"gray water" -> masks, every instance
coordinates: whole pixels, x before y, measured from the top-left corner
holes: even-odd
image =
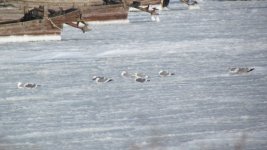
[[[181,4],[173,2],[168,11],[162,11],[160,17],[161,21],[157,23],[150,20],[150,16],[141,12],[131,12],[129,16],[130,24],[92,25],[93,30],[85,34],[78,30],[68,27],[64,29],[62,36],[63,40],[56,42],[44,42],[10,43],[0,45],[0,150],[72,150],[76,149],[87,150],[183,150],[222,149],[229,150],[252,149],[263,150],[267,148],[267,1],[220,2],[206,1],[201,1],[199,10],[188,10]],[[120,73],[124,70],[131,72],[143,72],[151,77],[151,81],[142,84],[121,77]],[[228,67],[255,67],[254,71],[245,75],[228,75]],[[108,77],[112,77],[115,81],[105,84],[97,84],[91,80],[93,75],[102,75]],[[36,89],[18,89],[16,84],[20,82],[34,82],[42,85]],[[176,73],[175,76],[162,78],[157,75],[159,70],[168,70]]]

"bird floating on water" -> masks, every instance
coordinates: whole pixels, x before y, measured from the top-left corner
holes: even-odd
[[[188,9],[192,10],[193,9],[200,9],[198,2],[194,0],[193,1],[187,0],[180,0],[188,6]]]
[[[42,86],[34,83],[25,83],[23,84],[22,82],[18,82],[17,87],[21,89],[22,88],[26,88],[31,89],[36,88],[40,86]]]
[[[125,71],[122,71],[121,74],[122,77],[126,77],[127,78],[132,76],[129,72]]]
[[[256,69],[254,68],[247,68],[233,67],[235,68],[230,68],[229,71],[230,74],[245,74],[250,72]]]
[[[139,83],[148,82],[150,81],[149,77],[150,78],[149,76],[143,73],[137,72],[135,73],[133,74],[135,75],[133,75],[135,79],[136,82],[141,82]]]
[[[162,77],[171,76],[176,74],[174,73],[172,73],[164,70],[160,70],[162,71],[159,71],[159,75]]]
[[[121,74],[122,77],[134,79],[137,83],[138,82],[142,83],[147,81],[148,83],[150,81],[149,76],[148,76],[143,73],[138,72],[134,73],[133,74],[126,71],[122,71]]]
[[[145,82],[149,82],[151,80],[149,79],[140,77],[136,77],[135,80],[137,82],[144,83]]]
[[[137,72],[136,73],[135,72],[133,76],[136,78],[143,78],[148,79],[149,77],[149,76],[143,73]]]
[[[95,83],[105,83],[113,81],[113,79],[105,77],[95,76],[91,79],[94,80],[97,82]]]
[[[121,74],[122,77],[126,77],[135,78],[133,79],[138,78],[148,78],[150,77],[145,74],[140,72],[132,73],[130,73],[126,71],[122,71]]]

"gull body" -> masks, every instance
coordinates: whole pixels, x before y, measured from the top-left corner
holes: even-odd
[[[122,71],[121,74],[122,77],[131,77],[131,74],[130,73],[126,71]]]
[[[135,72],[133,76],[136,78],[146,78],[146,79],[150,77],[148,76],[147,75],[143,73],[137,72],[136,74]]]
[[[159,75],[162,77],[171,76],[176,74],[174,73],[172,73],[164,70],[160,70],[162,71],[159,71]]]
[[[245,74],[250,72],[254,70],[256,68],[242,68],[236,67],[234,68],[230,68],[229,71],[230,74]]]
[[[188,9],[192,10],[195,9],[200,9],[199,5],[197,1],[193,1],[193,2],[188,4]]]
[[[147,82],[151,81],[150,80],[146,78],[137,77],[136,79],[135,77],[135,81],[138,82],[142,83]]]
[[[198,2],[194,0],[195,1],[184,0],[180,0],[188,6],[188,9],[192,10],[193,9],[200,9]]]
[[[26,88],[30,89],[39,87],[40,85],[33,83],[25,83],[23,84],[22,82],[18,82],[17,87],[20,88]]]
[[[138,72],[133,74],[126,71],[122,71],[121,74],[122,77],[134,79],[136,82],[144,83],[142,82],[150,81],[149,77],[146,75],[142,73]]]
[[[137,77],[135,75],[126,71],[122,71],[121,74],[122,77],[127,78],[135,79]]]
[[[93,80],[95,80],[96,83],[105,83],[113,81],[113,79],[104,77],[96,76],[95,77],[94,75]]]

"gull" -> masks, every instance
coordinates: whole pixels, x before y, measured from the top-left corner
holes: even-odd
[[[230,68],[229,71],[230,74],[241,74],[248,73],[254,70],[256,68],[242,68],[236,67],[238,68],[234,67],[236,68]]]
[[[175,75],[175,73],[171,73],[167,71],[163,70],[161,70],[160,72],[159,70],[159,75],[162,77],[170,76]]]
[[[200,9],[199,5],[197,1],[193,1],[192,3],[188,3],[188,9],[192,9],[190,10],[196,9]]]
[[[97,82],[95,83],[105,83],[113,81],[113,79],[104,77],[96,76],[95,76],[91,79],[94,80]]]
[[[136,80],[134,81],[142,83],[145,82],[149,82],[150,80],[146,78],[138,77],[134,79]]]
[[[132,76],[129,72],[125,71],[122,71],[121,74],[122,77],[131,77]]]
[[[150,80],[148,75],[147,77],[147,75],[143,73],[137,72],[138,73],[134,73],[134,75],[133,75],[135,79],[136,82],[141,82],[142,83],[147,81],[148,83]]]
[[[151,20],[153,21],[160,22],[159,13],[156,11],[159,9],[155,8],[151,8],[153,9],[150,11],[149,11],[151,15]]]
[[[136,74],[135,72],[133,76],[136,78],[143,78],[148,79],[150,77],[148,76],[143,73],[137,72]]]
[[[122,77],[134,79],[136,82],[141,82],[142,83],[148,81],[149,83],[150,80],[148,76],[142,73],[136,73],[132,74],[126,71],[122,71],[121,74]]]
[[[137,77],[135,75],[126,71],[122,71],[121,74],[122,77],[131,79],[135,79]]]
[[[24,84],[20,82],[18,82],[17,87],[20,88],[26,88],[30,89],[40,87],[38,86],[42,86],[34,83],[26,83]]]
[[[200,8],[197,1],[195,1],[195,0],[190,2],[189,0],[180,0],[188,6],[188,9],[200,9]]]
[[[156,8],[152,8],[152,10],[148,12],[152,15],[158,15],[160,14],[156,11],[159,9]],[[149,6],[148,5],[148,7],[149,7]]]

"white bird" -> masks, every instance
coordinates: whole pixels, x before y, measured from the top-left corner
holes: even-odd
[[[147,75],[143,73],[137,72],[138,73],[134,73],[134,75],[133,75],[135,79],[136,82],[141,82],[141,83],[145,82],[149,82],[150,80],[148,75],[147,77]]]
[[[164,70],[160,70],[162,71],[159,71],[159,75],[162,77],[171,76],[176,74],[174,73],[172,73]]]
[[[229,71],[230,74],[243,74],[248,73],[254,70],[256,68],[240,68],[236,67],[238,68],[230,68]]]
[[[113,81],[113,79],[104,77],[96,76],[95,76],[91,79],[94,80],[97,82],[95,83],[105,83]]]
[[[24,84],[20,82],[18,82],[17,87],[20,88],[26,88],[30,89],[40,87],[38,86],[42,86],[34,83],[26,83]]]
[[[148,81],[149,83],[150,80],[148,76],[142,73],[135,73],[133,74],[126,71],[122,71],[121,73],[121,77],[122,76],[126,78],[130,78],[133,79],[137,82],[141,82],[142,83]]]
[[[136,78],[143,78],[148,79],[150,77],[148,76],[147,75],[143,73],[137,72],[136,74],[135,72],[133,76]]]
[[[146,11],[150,13],[151,15],[151,20],[153,21],[160,22],[159,15],[158,11],[157,13],[158,9],[154,7],[154,8],[151,9],[153,10],[149,10],[149,6],[150,6],[149,4],[146,8]]]
[[[122,77],[131,77],[132,76],[129,72],[125,71],[122,71],[121,74]]]
[[[135,74],[130,73],[126,71],[122,71],[121,74],[122,77],[130,79],[135,79],[136,78]]]

